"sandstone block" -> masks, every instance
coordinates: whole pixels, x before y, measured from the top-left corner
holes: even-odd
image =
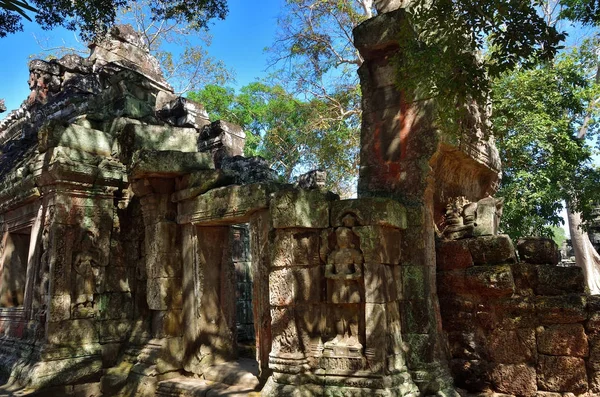
[[[97,130],[84,127],[74,124],[66,124],[54,121],[51,121],[40,128],[38,132],[38,140],[41,154],[50,148],[60,146],[67,147],[78,150],[107,157],[111,156],[113,136],[102,131]]]
[[[497,266],[473,267],[466,270],[465,275],[465,284],[472,294],[488,297],[504,297],[511,296],[515,290],[514,282],[510,266],[506,265],[499,265]]]
[[[505,235],[499,235],[495,236],[484,236],[472,239],[469,240],[469,246],[473,260],[476,265],[493,265],[509,263],[515,263],[516,261],[515,250],[511,239]]]
[[[120,293],[116,292],[114,293],[105,293],[97,295],[97,302],[98,318],[104,320],[130,319],[133,315],[133,301],[131,293]]]
[[[438,272],[436,276],[437,280],[437,289],[438,294],[443,295],[452,295],[469,293],[466,282],[466,274],[465,270],[455,270],[453,271],[448,271]]]
[[[257,183],[253,184],[240,186],[234,185],[213,189],[191,200],[182,201],[177,204],[178,210],[177,222],[180,224],[188,223],[192,223],[203,226],[220,225],[227,225],[239,223],[245,223],[249,221],[252,214],[259,210],[268,208],[270,194],[276,189],[275,185]],[[284,205],[280,212],[284,213],[286,209]]]
[[[319,255],[320,243],[320,235],[315,231],[308,231],[304,229],[284,229],[280,230],[276,230],[271,253],[271,267],[315,266],[321,263]]]
[[[432,321],[430,314],[431,309],[427,300],[406,300],[402,302],[402,329],[404,333],[423,334],[430,332]]]
[[[583,269],[577,266],[567,267],[546,266],[542,265],[536,267],[537,274],[536,283],[534,286],[534,290],[537,295],[560,295],[572,293],[584,293],[584,280]]]
[[[591,371],[600,371],[600,334],[593,334],[587,335],[589,342],[589,356],[588,365]],[[600,383],[598,385],[600,388]]]
[[[66,320],[70,319],[71,305],[71,296],[66,294],[61,295],[54,295],[50,296],[48,311],[48,321],[55,322]]]
[[[375,226],[361,226],[352,228],[353,232],[359,236],[360,240],[360,248],[363,254],[365,262],[388,264],[399,264],[401,256],[401,234],[399,229]]]
[[[473,259],[469,249],[468,240],[456,240],[452,241],[441,242],[436,248],[436,256],[437,270],[440,271],[453,270],[467,268],[473,266]]]
[[[197,145],[198,135],[195,128],[180,128],[169,126],[127,124],[123,129],[121,139],[121,146],[130,148],[134,150],[143,149],[162,151],[197,152]]]
[[[538,388],[542,391],[584,393],[588,388],[588,381],[584,359],[573,357],[540,355],[537,368],[537,378]]]
[[[542,324],[558,324],[575,323],[584,321],[586,317],[585,307],[586,305],[586,300],[585,296],[574,294],[551,297],[535,297],[535,303],[537,315]]]
[[[196,153],[184,152],[173,150],[155,150],[143,149],[133,153],[129,170],[130,179],[175,177],[200,170],[207,170],[214,169],[214,164],[209,153]]]
[[[182,278],[163,278],[149,278],[147,281],[147,299],[148,307],[152,310],[164,310],[180,308],[182,307]]]
[[[563,324],[546,327],[540,327],[537,332],[538,344],[538,351],[542,354],[557,356],[564,356],[587,357],[589,353],[588,344],[588,340],[583,327],[581,324]]]
[[[596,295],[592,295],[587,297],[587,305],[588,319],[585,325],[588,332],[600,332],[600,296]]]
[[[277,229],[284,228],[325,228],[329,227],[329,202],[335,199],[333,195],[316,190],[286,190],[275,193],[271,203],[271,210],[273,227]]]
[[[539,323],[536,313],[536,309],[535,300],[529,298],[514,297],[510,298],[497,300],[491,303],[491,307],[493,308],[493,326],[500,326],[506,329],[529,328],[535,328]]]
[[[123,342],[127,338],[129,330],[131,329],[130,321],[126,320],[108,320],[104,321],[97,321],[96,324],[97,330],[99,337],[99,342],[102,344],[113,342]]]
[[[536,237],[529,237],[527,238],[522,238],[517,241],[517,248],[521,261],[534,264],[544,264],[557,265],[560,259],[560,255],[558,247],[552,239]]]
[[[494,366],[491,372],[491,379],[492,383],[495,387],[495,389],[503,393],[521,396],[535,396],[537,389],[536,373],[535,368],[525,364],[510,365],[504,364],[499,364]]]
[[[402,291],[404,296],[411,299],[425,299],[428,295],[429,277],[428,272],[431,270],[424,266],[419,266],[405,265],[401,267],[402,271]]]
[[[496,328],[488,337],[487,349],[489,353],[490,360],[497,363],[506,364],[516,364],[535,363],[537,360],[537,350],[535,330],[530,328],[520,329],[506,329]]]
[[[276,306],[282,306],[305,302],[320,302],[322,297],[322,282],[323,278],[322,273],[323,269],[319,267],[296,269],[284,268],[271,271],[269,275],[269,300],[271,305]]]
[[[398,201],[382,198],[361,198],[359,199],[342,200],[332,203],[331,212],[331,226],[336,227],[343,226],[342,219],[348,213],[355,215],[360,226],[381,226],[402,229],[406,229],[407,225],[407,220],[406,209]]]
[[[396,285],[391,266],[381,264],[365,263],[364,266],[365,303],[382,303],[394,301],[397,296]]]
[[[76,319],[57,322],[48,322],[46,328],[46,337],[48,343],[56,345],[80,345],[82,344],[98,342],[98,335],[95,328],[93,320],[87,319]]]

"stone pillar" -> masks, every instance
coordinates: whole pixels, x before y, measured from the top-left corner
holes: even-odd
[[[471,115],[476,121],[471,130],[460,131],[460,136],[450,136],[436,126],[434,100],[410,102],[408,94],[397,89],[397,75],[393,60],[402,60],[397,40],[403,24],[409,23],[402,8],[395,10],[397,4],[388,9],[384,4],[396,2],[378,2],[380,11],[391,11],[365,21],[354,30],[355,45],[365,60],[359,71],[362,91],[361,162],[358,185],[358,197],[391,197],[406,205],[408,229],[403,232],[401,271],[404,297],[401,302],[402,332],[409,348],[408,366],[422,393],[433,394],[440,392],[455,395],[447,363],[448,356],[441,320],[435,280],[435,225],[440,223],[446,200],[450,197],[465,196],[472,202],[494,192],[499,172],[498,151],[481,129],[485,124],[484,115],[478,113]]]
[[[171,202],[170,196],[174,189],[174,180],[166,178],[150,178],[135,181],[133,186],[135,194],[141,196],[141,204],[145,227],[145,255],[147,283],[146,288],[146,298],[148,306],[152,313],[152,330],[154,338],[177,337],[182,336],[182,293],[183,271],[179,245],[180,237],[180,231],[175,221],[176,213],[176,204]]]
[[[264,380],[271,374],[268,366],[272,343],[271,316],[269,301],[269,272],[271,260],[271,256],[270,233],[272,229],[270,214],[265,210],[255,212],[250,221],[250,229],[252,266],[253,292],[252,296],[253,306],[253,314],[256,349],[256,358],[259,364],[260,378]]]
[[[201,374],[210,366],[235,359],[237,355],[237,345],[235,315],[235,271],[231,258],[229,246],[229,226],[207,227],[185,225],[184,248],[185,255],[184,282],[185,299],[184,306],[184,322],[185,326],[184,339],[184,368],[189,372]]]

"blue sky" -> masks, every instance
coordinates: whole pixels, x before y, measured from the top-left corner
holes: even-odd
[[[224,21],[214,20],[209,28],[214,40],[208,51],[214,58],[222,60],[226,66],[234,70],[236,77],[236,87],[240,87],[256,79],[267,76],[267,55],[263,50],[274,43],[276,28],[276,21],[285,0],[263,0],[259,1],[237,0],[228,0],[229,14]],[[27,81],[29,76],[27,64],[31,55],[42,53],[36,37],[41,41],[48,39],[50,45],[72,45],[76,43],[74,34],[61,28],[45,32],[34,23],[27,23],[23,32],[10,35],[0,40],[0,53],[4,55],[0,61],[0,98],[5,98],[8,111],[18,108],[29,93]]]

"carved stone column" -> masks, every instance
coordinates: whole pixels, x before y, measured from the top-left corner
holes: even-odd
[[[409,348],[407,365],[423,394],[443,393],[455,395],[447,363],[448,356],[440,315],[435,276],[435,226],[443,219],[447,197],[465,196],[472,202],[494,192],[500,169],[498,154],[492,140],[480,129],[486,125],[485,114],[478,109],[471,115],[475,120],[470,130],[461,131],[460,136],[450,136],[436,126],[435,103],[431,99],[409,103],[408,96],[397,88],[397,74],[394,60],[401,62],[402,58],[397,41],[403,24],[409,23],[402,8],[393,11],[399,4],[395,1],[377,1],[376,5],[380,11],[391,11],[365,21],[354,30],[355,45],[365,60],[359,71],[362,91],[361,162],[358,185],[358,197],[391,197],[403,203],[407,209],[407,229],[402,232],[402,277],[404,297],[400,303],[403,337]]]

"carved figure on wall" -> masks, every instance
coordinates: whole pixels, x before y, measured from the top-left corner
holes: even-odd
[[[351,215],[346,215],[342,220],[343,227],[335,229],[336,241],[336,248],[328,257],[325,272],[325,277],[331,280],[327,287],[332,289],[329,294],[331,302],[335,304],[360,303],[360,287],[358,281],[363,276],[362,269],[364,259],[360,250],[356,248],[354,242],[358,238],[351,229],[357,220]],[[338,306],[334,309],[336,337],[325,344],[325,347],[342,345],[360,348],[361,346],[358,338],[359,330],[358,313],[350,308]]]
[[[96,287],[96,280],[99,274],[99,270],[97,261],[98,255],[98,251],[96,245],[96,236],[90,231],[85,231],[79,243],[79,247],[73,258],[73,269],[75,270],[74,299],[73,304],[85,307],[93,307],[94,295]]]
[[[476,202],[471,202],[463,196],[450,198],[446,207],[445,220],[445,227],[441,235],[448,240],[454,240],[476,236],[490,235],[494,235],[498,234],[500,221],[502,214],[504,198],[497,199],[491,196],[488,196]]]

